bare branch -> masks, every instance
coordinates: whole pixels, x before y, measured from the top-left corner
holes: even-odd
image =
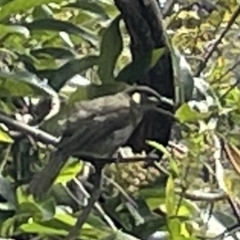
[[[55,137],[39,129],[37,129],[21,122],[15,120],[1,113],[0,114],[0,122],[4,123],[7,126],[11,128],[14,128],[14,130],[17,130],[23,133],[27,134],[31,136],[36,140],[38,140],[46,144],[50,144],[55,145],[58,143],[58,139]]]
[[[205,68],[212,55],[216,50],[218,46],[221,42],[224,37],[234,23],[236,19],[240,14],[240,5],[233,14],[226,27],[222,33],[221,33],[219,37],[216,41],[207,55],[205,59],[199,66],[197,73],[194,75],[197,77],[199,77],[201,73]]]
[[[91,197],[89,200],[88,204],[81,214],[79,216],[75,225],[69,232],[69,233],[65,239],[66,240],[73,240],[77,239],[77,237],[80,231],[88,216],[93,208],[95,204],[98,200],[100,196],[101,192],[102,178],[101,170],[98,170],[93,177],[94,183],[93,182],[94,187],[92,191]]]
[[[182,196],[190,200],[195,201],[203,201],[212,202],[224,200],[229,198],[228,197],[227,194],[222,191],[221,191],[214,193],[208,193],[200,191],[192,191],[194,192],[189,191],[189,190],[183,193],[181,190],[176,190],[174,191],[178,194],[184,195]]]

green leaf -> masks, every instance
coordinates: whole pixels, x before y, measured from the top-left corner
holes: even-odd
[[[153,49],[150,56],[150,62],[148,66],[150,70],[152,68],[156,65],[157,62],[161,57],[164,53],[165,52],[165,48],[160,48],[156,49]]]
[[[29,31],[26,27],[14,25],[6,25],[0,24],[0,38],[2,38],[8,34],[18,34],[24,36],[26,38],[28,38],[30,36],[30,32]]]
[[[75,3],[71,3],[63,7],[75,8],[79,8],[83,10],[103,16],[104,18],[108,18],[107,14],[105,13],[104,8],[100,6],[98,2],[95,2],[87,0],[79,0]]]
[[[41,73],[42,77],[45,76],[48,80],[49,78],[49,85],[53,87],[57,92],[64,86],[67,81],[77,74],[79,74],[88,69],[93,67],[93,66],[97,64],[98,60],[98,56],[87,56],[80,59],[77,59],[71,60],[62,66],[58,69],[54,70],[48,70]]]
[[[65,48],[55,47],[44,47],[46,48],[42,48],[31,50],[30,53],[31,54],[35,57],[41,58],[42,56],[43,58],[47,56],[47,57],[51,57],[55,59],[61,59],[72,58],[76,55],[73,52]]]
[[[86,221],[87,225],[86,224],[86,229],[88,224],[89,226],[90,228],[90,226],[100,230],[100,229],[104,231],[109,231],[109,228],[105,221],[104,221],[98,216],[92,213],[90,213]]]
[[[56,184],[59,183],[65,183],[73,179],[81,170],[83,166],[83,163],[78,160],[73,160],[75,161],[67,161],[65,165],[61,170],[57,178],[54,183]]]
[[[65,213],[56,213],[54,217],[50,220],[48,221],[44,221],[37,223],[32,223],[30,222],[26,224],[22,224],[20,227],[21,230],[25,232],[41,234],[50,235],[62,236],[66,236],[68,233],[70,229],[70,227],[74,226],[76,219],[69,214]],[[103,231],[86,223],[82,226],[81,233],[81,239],[87,239],[84,237],[88,237],[88,239],[99,239],[99,238],[107,236],[109,230],[107,231]],[[79,236],[80,238],[80,233]]]
[[[165,193],[163,188],[156,187],[152,187],[150,188],[144,188],[139,190],[139,193],[142,198],[146,199],[152,197],[157,198],[161,198],[165,196]]]
[[[24,26],[28,28],[31,31],[35,31],[40,30],[45,31],[49,30],[50,31],[65,32],[70,34],[74,34],[79,36],[85,40],[91,43],[92,45],[97,46],[98,42],[98,40],[95,34],[81,27],[79,27],[70,22],[53,19],[39,19],[41,20],[36,20],[30,23],[24,24]]]
[[[40,80],[34,75],[27,72],[12,73],[0,72],[0,96],[3,97],[20,97],[31,96],[33,97],[45,95],[46,96],[53,92],[49,87],[44,84],[42,84]]]
[[[175,115],[179,120],[179,121],[183,123],[184,122],[195,122],[199,120],[203,120],[207,118],[209,115],[209,113],[200,113],[195,110],[191,108],[190,107],[187,103],[185,103],[178,109]]]
[[[158,143],[154,141],[149,141],[148,139],[147,144],[153,147],[163,153],[164,153],[164,154],[166,157],[171,158],[171,154],[163,145]]]
[[[62,0],[37,0],[39,1],[31,0],[27,0],[29,1],[23,0],[13,0],[15,1],[11,1],[3,6],[0,11],[0,21],[1,21],[6,18],[13,14],[28,10],[30,8],[42,5],[42,4],[55,3],[60,3],[64,1]]]
[[[172,239],[182,239],[181,236],[181,222],[179,220],[175,219],[168,219],[168,227],[170,231],[171,240]]]
[[[48,199],[42,203],[38,205],[40,210],[41,210],[42,218],[41,220],[44,221],[51,220],[55,213],[55,200],[54,202],[53,198],[50,198]]]
[[[27,195],[24,191],[24,188],[22,187],[18,187],[16,191],[16,193],[17,201],[19,205],[25,202],[29,202],[34,203],[34,201],[33,196],[31,196]]]
[[[22,213],[24,213],[30,217],[34,218],[35,221],[46,221],[52,219],[55,213],[55,202],[52,198],[48,198],[42,202],[36,203],[32,195],[27,195],[24,190],[23,187],[19,187],[16,192],[18,205],[18,211]]]
[[[115,65],[118,58],[121,52],[123,47],[123,43],[119,25],[121,18],[120,16],[117,16],[111,23],[107,29],[106,30],[103,36],[100,48],[100,55],[98,65],[98,73],[99,77],[103,83],[110,82],[113,80],[113,74]]]
[[[1,197],[5,199],[9,203],[10,203],[13,208],[15,208],[17,203],[15,193],[13,187],[13,186],[10,181],[1,175],[0,176],[0,193]]]
[[[166,187],[166,197],[165,202],[167,213],[165,213],[169,216],[176,214],[174,213],[175,207],[175,198],[174,185],[174,181],[172,177],[170,176],[169,176]]]
[[[192,99],[192,97],[194,86],[194,79],[190,66],[186,60],[185,56],[180,53],[176,48],[172,46],[170,39],[166,36],[168,38],[169,44],[171,51],[170,50],[171,55],[174,74],[175,84],[175,88],[176,100],[177,106],[178,106]]]
[[[14,0],[0,0],[0,6],[2,6]]]
[[[146,53],[142,56],[136,59],[130,63],[121,70],[116,78],[116,81],[122,81],[131,84],[135,83],[138,79],[152,68],[154,67],[158,60],[163,54],[165,50],[165,48],[158,48],[160,49],[155,49],[150,52],[151,53]]]
[[[9,144],[13,143],[13,140],[7,133],[0,129],[0,142],[11,143]]]
[[[67,235],[68,231],[69,230],[61,229],[57,229],[50,226],[52,225],[46,226],[42,225],[38,223],[32,222],[34,223],[29,223],[23,224],[19,227],[20,229],[21,230],[27,233],[35,233],[39,234],[54,235],[58,236],[65,235],[63,236]]]
[[[27,219],[25,215],[21,213],[16,214],[16,210],[15,213],[15,214],[7,212],[1,212],[0,216],[1,226],[0,233],[2,238],[3,237],[13,236],[15,232],[16,229],[17,228],[12,226],[17,226],[18,223],[23,221],[27,221]],[[8,218],[6,217],[7,215],[8,217]],[[3,221],[4,220],[6,221]]]
[[[180,52],[175,48],[173,42],[172,44],[172,40],[167,33],[166,29],[164,29],[163,34],[165,38],[167,46],[169,48],[172,61],[173,70],[174,74],[174,79],[176,100],[175,101],[177,106],[178,106],[190,100],[191,100],[193,92],[194,87],[194,83],[192,71],[190,66],[186,60],[185,56],[180,54]]]

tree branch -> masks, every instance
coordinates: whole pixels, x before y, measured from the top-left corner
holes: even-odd
[[[58,139],[55,137],[39,129],[37,129],[21,122],[15,120],[1,113],[0,114],[0,122],[4,123],[7,127],[12,128],[21,132],[27,134],[31,136],[36,140],[38,140],[46,144],[50,144],[55,145],[58,143]]]
[[[93,177],[93,183],[94,189],[93,187],[92,193],[87,206],[79,216],[77,219],[75,226],[69,231],[69,233],[65,239],[66,240],[73,240],[77,239],[77,237],[80,231],[88,216],[93,208],[95,204],[98,200],[100,196],[101,192],[102,178],[102,171],[100,168],[95,174]]]
[[[180,190],[175,190],[176,193],[183,196],[185,198],[194,201],[203,201],[212,202],[224,200],[229,198],[228,197],[227,194],[222,191],[221,191],[214,193],[208,192],[210,193],[199,191],[198,192],[194,191],[192,192],[188,190],[185,192],[184,193]]]
[[[221,33],[219,37],[216,41],[207,55],[205,59],[205,61],[201,62],[198,69],[197,73],[195,75],[197,78],[205,68],[206,67],[208,62],[212,55],[215,51],[216,50],[218,45],[219,45],[226,34],[230,29],[231,27],[234,23],[236,19],[240,14],[240,5],[233,14],[226,27],[222,33]]]

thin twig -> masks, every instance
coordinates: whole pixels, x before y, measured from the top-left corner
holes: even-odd
[[[1,113],[0,114],[0,122],[3,123],[9,127],[14,128],[14,129],[22,132],[31,136],[36,140],[38,140],[45,143],[46,144],[50,144],[55,145],[58,143],[58,139],[50,134],[47,133],[39,129],[37,129],[26,124],[15,120]]]
[[[118,183],[104,175],[105,176],[103,176],[105,180],[106,180],[114,186],[125,198],[128,202],[136,208],[139,206],[137,204],[128,194]]]
[[[211,84],[219,83],[220,80],[224,78],[228,74],[232,71],[240,64],[240,60],[239,60],[229,68],[222,74],[221,73],[220,77],[211,82]]]
[[[216,41],[207,55],[204,62],[200,63],[200,64],[196,74],[194,75],[197,77],[199,77],[201,73],[205,68],[212,55],[216,50],[218,46],[221,42],[224,37],[234,23],[236,19],[240,14],[240,5],[233,14],[226,27],[220,35],[218,39]]]
[[[188,190],[184,192],[181,191],[183,190],[176,190],[174,191],[178,194],[181,194],[183,197],[193,201],[202,201],[211,202],[220,201],[228,198],[227,194],[225,192],[221,191],[215,193],[211,192],[208,193],[200,191],[196,192],[197,191],[190,192],[192,191]]]
[[[229,196],[228,197],[227,199],[229,204],[230,205],[233,212],[233,214],[236,219],[238,223],[239,225],[240,223],[240,210],[238,206],[237,207],[237,202],[233,200],[233,198]]]
[[[117,231],[117,229],[114,223],[110,217],[105,213],[103,209],[97,201],[94,206],[99,213],[105,220],[112,229],[113,231]],[[82,193],[83,193],[84,197],[89,198],[90,196],[89,194],[80,181],[76,178],[73,179],[73,180],[79,188]],[[73,200],[76,201],[77,204],[82,205],[82,203],[74,196],[73,195],[70,190],[71,189],[65,188],[68,189],[68,193],[70,193],[70,196],[73,197]]]
[[[94,181],[94,187],[90,198],[88,204],[84,210],[82,212],[77,219],[76,223],[73,228],[68,232],[70,233],[66,236],[65,240],[73,240],[77,239],[77,237],[80,231],[88,216],[93,208],[95,204],[98,200],[100,196],[101,192],[101,188],[102,178],[101,170],[98,170],[93,177]]]
[[[239,85],[240,79],[240,78],[238,78],[235,83],[231,86],[230,87],[227,91],[226,89],[226,92],[222,94],[223,95],[219,97],[219,101],[222,101],[229,93],[231,91],[236,87],[237,87],[238,83]]]

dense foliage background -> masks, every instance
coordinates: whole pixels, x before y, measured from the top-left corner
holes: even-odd
[[[176,81],[176,92],[183,93],[179,99],[176,114],[177,122],[174,127],[171,141],[167,149],[156,143],[149,143],[166,153],[161,166],[169,175],[168,180],[154,169],[144,169],[142,163],[114,164],[107,167],[104,188],[104,200],[95,206],[82,229],[78,239],[166,239],[191,239],[208,238],[220,239],[221,230],[216,229],[217,223],[206,232],[206,225],[201,217],[204,210],[209,209],[229,228],[239,223],[238,209],[240,160],[239,144],[240,94],[239,90],[240,52],[239,30],[240,18],[240,6],[236,0],[203,1],[168,1],[163,5],[163,21],[172,56]],[[0,0],[0,98],[1,112],[36,128],[36,125],[55,136],[59,135],[56,120],[61,116],[67,116],[74,102],[114,93],[124,89],[129,78],[136,75],[136,65],[132,64],[129,48],[129,37],[114,2],[110,0],[78,0],[74,1],[52,0]],[[76,195],[76,186],[80,187],[86,166],[75,159],[69,159],[48,196],[42,201],[35,201],[32,196],[24,195],[24,190],[35,172],[42,168],[48,159],[51,147],[36,141],[31,136],[25,137],[14,130],[1,123],[0,134],[0,201],[0,237],[17,239],[60,239],[65,237],[75,221],[88,196],[82,191]],[[161,50],[152,53],[151,65],[160,54]],[[73,189],[67,184],[70,180],[76,184]]]

